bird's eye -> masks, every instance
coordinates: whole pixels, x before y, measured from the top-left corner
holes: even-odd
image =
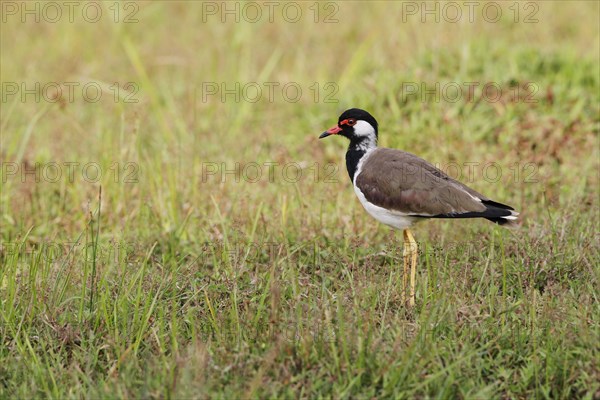
[[[349,126],[353,126],[355,125],[357,121],[354,119],[348,119],[347,124]]]

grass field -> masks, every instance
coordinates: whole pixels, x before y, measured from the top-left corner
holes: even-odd
[[[284,2],[269,10],[266,3],[162,2],[98,2],[99,11],[76,2],[71,23],[67,7],[58,1],[61,16],[47,3],[2,2],[1,49],[2,108],[1,113],[0,398],[529,398],[600,399],[599,209],[600,37],[599,2],[476,2],[471,23],[467,5],[457,2],[460,17],[445,3],[428,3],[434,14],[423,14],[422,2]],[[514,232],[480,220],[424,222],[413,230],[421,248],[415,308],[409,309],[402,300],[402,236],[369,218],[355,197],[343,163],[346,144],[341,138],[317,139],[347,107],[367,108],[380,122],[380,145],[414,152],[493,199],[519,209],[523,226]],[[503,16],[493,22],[497,5]]]

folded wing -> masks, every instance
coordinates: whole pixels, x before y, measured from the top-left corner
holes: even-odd
[[[375,150],[364,161],[355,183],[368,201],[378,206],[407,215],[419,217],[440,218],[468,218],[483,217],[498,223],[502,224],[515,219],[518,214],[509,206],[492,201],[486,197],[465,185],[453,179],[426,161],[413,154],[393,149],[380,148]]]

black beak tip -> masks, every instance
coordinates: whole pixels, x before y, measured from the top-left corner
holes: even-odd
[[[322,139],[331,135],[331,134],[327,132],[323,132],[319,137],[319,139]]]

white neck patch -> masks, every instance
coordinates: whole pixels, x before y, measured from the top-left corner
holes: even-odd
[[[371,136],[375,139],[375,130],[373,126],[369,123],[366,121],[362,120],[358,120],[354,126],[354,132],[356,136],[364,137],[368,137]]]
[[[368,150],[377,147],[377,142],[376,133],[374,128],[371,124],[366,121],[362,120],[358,120],[354,126],[354,135],[357,137],[364,138],[357,147],[363,150]]]

